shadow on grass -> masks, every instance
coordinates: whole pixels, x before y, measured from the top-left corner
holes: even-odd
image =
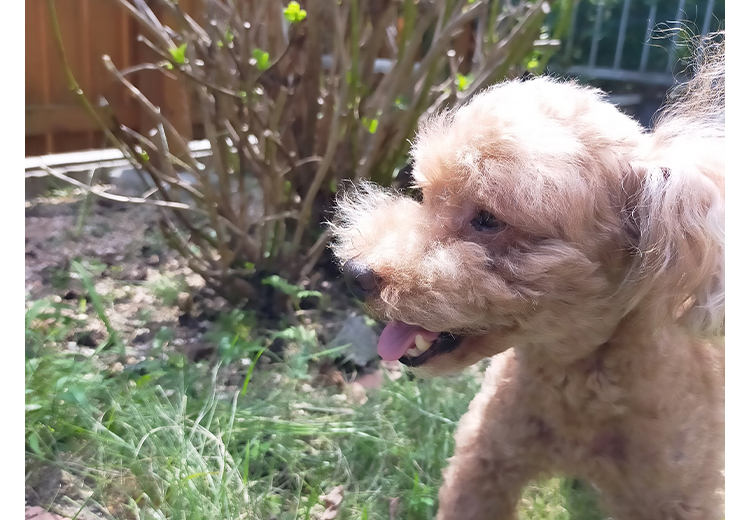
[[[564,479],[560,492],[567,510],[570,512],[571,518],[583,520],[600,520],[608,517],[601,510],[599,506],[599,499],[596,493],[590,485],[584,481],[579,479]]]
[[[525,491],[519,509],[519,520],[603,520],[608,517],[599,508],[597,495],[591,487],[583,481],[578,479],[552,478],[528,486]]]

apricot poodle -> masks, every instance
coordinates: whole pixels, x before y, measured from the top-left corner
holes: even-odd
[[[414,179],[423,196],[421,201],[368,184],[342,196],[334,223],[334,250],[349,283],[374,315],[388,322],[377,346],[383,360],[399,360],[423,377],[455,373],[484,358],[494,356],[481,389],[457,428],[455,453],[446,470],[439,496],[439,520],[501,520],[514,518],[522,489],[531,479],[558,474],[586,479],[600,492],[607,512],[619,520],[713,520],[723,516],[724,415],[724,46],[704,56],[700,70],[661,114],[653,132],[648,132],[604,100],[601,91],[547,78],[506,82],[482,92],[460,108],[436,116],[421,126],[412,149]]]

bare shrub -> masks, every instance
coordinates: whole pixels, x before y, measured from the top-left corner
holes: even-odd
[[[260,279],[273,272],[295,282],[307,275],[326,246],[328,235],[321,225],[327,205],[343,179],[370,179],[387,186],[404,160],[410,139],[422,115],[462,102],[478,90],[510,74],[532,52],[549,9],[549,1],[427,0],[311,0],[286,5],[280,1],[202,0],[191,15],[177,0],[115,0],[138,21],[143,41],[159,59],[136,68],[152,67],[179,81],[211,147],[211,158],[205,165],[190,157],[187,140],[128,77],[135,69],[120,72],[105,55],[106,67],[140,104],[154,125],[148,136],[118,123],[116,115],[97,109],[116,142],[133,164],[149,177],[152,188],[140,200],[158,200],[163,209],[162,230],[169,241],[214,288],[231,301],[259,298]],[[148,4],[161,6],[162,16],[157,16]]]

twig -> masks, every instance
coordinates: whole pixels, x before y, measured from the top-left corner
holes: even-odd
[[[170,63],[174,67],[176,66],[185,76],[199,84],[226,95],[233,98],[240,100],[244,99],[242,95],[238,92],[233,91],[221,86],[201,78],[188,70],[184,65],[174,64],[171,56],[155,45],[142,35],[138,35],[138,40],[146,45],[152,50]],[[158,67],[162,73],[171,76],[164,67]]]
[[[207,216],[206,212],[187,204],[175,202],[171,202],[155,199],[147,199],[140,197],[132,197],[112,194],[102,190],[100,186],[97,185],[90,187],[86,184],[53,169],[45,165],[41,165],[42,169],[50,175],[96,196],[109,200],[117,202],[135,204],[140,204],[194,212],[202,215]]]
[[[196,161],[190,156],[188,144],[181,135],[174,127],[161,113],[160,109],[154,105],[142,94],[140,90],[136,87],[126,78],[121,73],[114,65],[111,59],[108,55],[103,55],[102,59],[107,70],[115,76],[126,88],[133,98],[137,100],[154,118],[168,129],[177,142],[180,151],[185,157],[190,157],[194,167],[199,168]]]
[[[327,228],[323,232],[318,239],[310,249],[303,260],[304,264],[300,272],[300,277],[305,277],[315,265],[325,249],[331,236],[331,230]]]
[[[41,165],[42,169],[50,175],[102,198],[118,202],[133,204],[139,204],[184,211],[190,212],[208,217],[208,212],[199,208],[194,207],[184,203],[166,201],[155,199],[148,199],[141,197],[132,197],[112,194],[102,190],[99,186],[92,186],[90,189],[86,184],[53,169],[45,165]],[[253,223],[263,221],[296,216],[294,212],[290,212],[286,214],[273,215],[258,219]],[[222,216],[223,221],[231,230],[239,235],[244,234],[234,223]]]

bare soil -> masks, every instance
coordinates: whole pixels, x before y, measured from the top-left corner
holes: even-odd
[[[61,301],[79,302],[86,297],[86,292],[70,266],[77,259],[91,273],[97,293],[107,301],[107,317],[118,332],[130,355],[143,360],[155,334],[164,327],[174,331],[172,345],[183,348],[188,357],[205,357],[212,347],[204,342],[203,335],[219,312],[232,310],[230,306],[206,287],[204,280],[190,269],[185,261],[165,244],[158,230],[159,209],[151,206],[116,204],[92,198],[85,213],[83,195],[75,193],[39,198],[26,202],[25,274],[27,303],[43,298]],[[320,270],[311,276],[310,288],[326,293],[325,308],[314,308],[298,313],[293,319],[314,327],[322,344],[330,341],[351,309],[351,303],[341,280],[331,280],[329,275]],[[79,347],[92,348],[106,337],[106,329],[100,319],[89,319],[85,331],[80,331],[75,339]]]

